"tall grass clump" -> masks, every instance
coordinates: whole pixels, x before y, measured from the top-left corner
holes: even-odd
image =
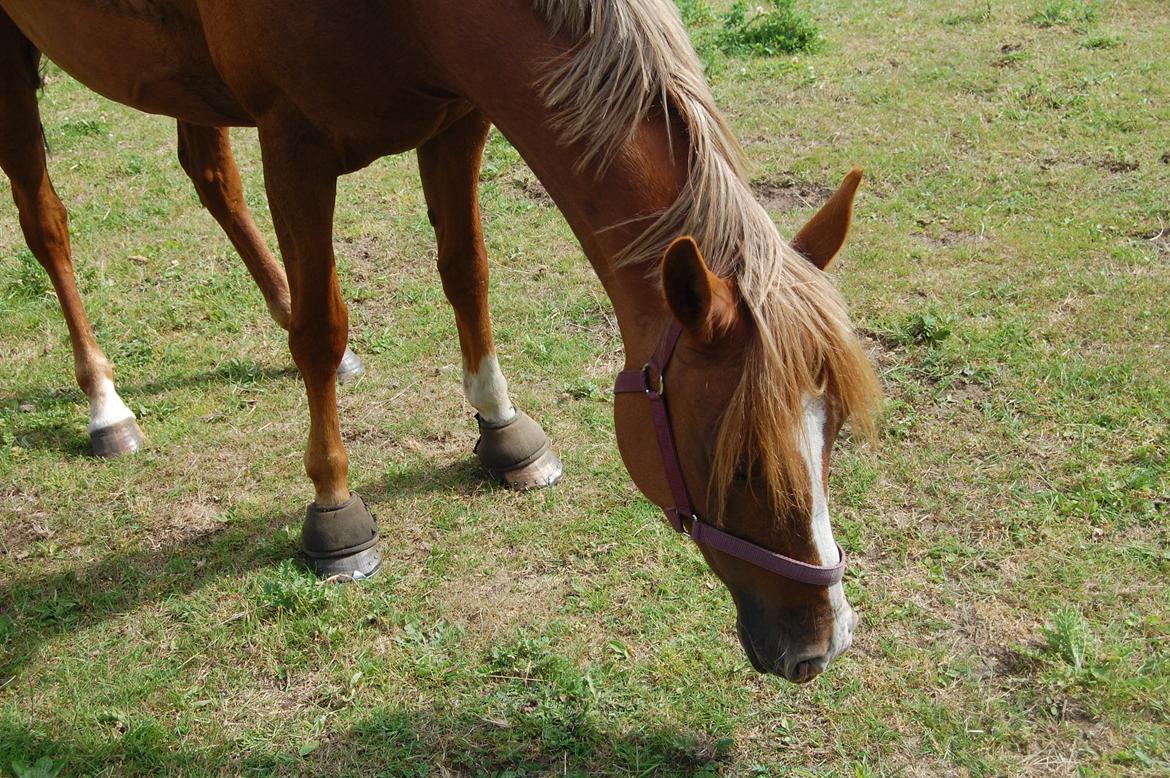
[[[721,18],[721,28],[716,35],[716,43],[725,54],[738,55],[773,56],[783,54],[809,53],[818,49],[821,43],[820,31],[815,23],[795,9],[795,0],[769,0],[767,7],[753,6],[743,0],[737,0]]]
[[[1039,8],[1028,17],[1027,22],[1039,27],[1074,26],[1091,24],[1099,19],[1101,14],[1101,4],[1092,0],[1049,0],[1043,6]]]
[[[1096,640],[1088,623],[1080,612],[1073,608],[1064,608],[1053,614],[1051,626],[1042,629],[1046,653],[1066,665],[1074,674],[1079,675],[1090,669],[1095,659]]]

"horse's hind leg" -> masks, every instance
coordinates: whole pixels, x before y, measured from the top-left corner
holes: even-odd
[[[240,175],[231,149],[228,129],[194,125],[179,121],[178,126],[178,155],[181,165],[193,183],[202,203],[220,225],[238,252],[263,295],[273,319],[284,329],[288,329],[291,313],[288,283],[284,271],[273,255],[254,222],[246,205]],[[364,369],[358,357],[347,347],[337,371],[337,379],[343,382],[364,373]]]
[[[62,308],[70,334],[78,383],[90,400],[91,410],[88,430],[95,455],[114,456],[138,450],[142,444],[142,437],[134,415],[119,397],[114,387],[112,367],[97,344],[78,292],[73,271],[66,211],[54,190],[48,174],[36,93],[39,54],[4,14],[0,11],[0,166],[10,179],[22,229],[30,249],[48,273]]]
[[[476,408],[481,437],[476,446],[476,455],[491,474],[512,488],[525,489],[550,485],[560,478],[563,468],[541,426],[513,406],[495,353],[488,304],[488,266],[479,213],[477,187],[480,162],[490,124],[476,111],[418,149],[418,160],[430,219],[437,235],[439,270],[446,295],[454,309],[464,365],[464,388],[468,401]]]

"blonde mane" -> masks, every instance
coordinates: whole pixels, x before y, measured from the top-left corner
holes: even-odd
[[[745,180],[742,151],[718,110],[674,3],[670,0],[532,0],[535,7],[555,29],[578,41],[568,59],[555,64],[540,83],[546,103],[555,111],[554,125],[565,143],[580,143],[586,151],[578,165],[603,170],[654,110],[671,111],[685,128],[689,150],[689,182],[675,203],[660,214],[622,253],[620,264],[658,263],[668,243],[680,235],[693,235],[714,273],[735,278],[739,295],[753,317],[758,336],[747,350],[743,376],[721,423],[711,483],[716,506],[722,506],[735,471],[746,467],[766,484],[770,497],[778,507],[808,502],[807,473],[800,451],[804,396],[823,396],[865,433],[872,432],[873,410],[880,395],[876,376],[852,328],[843,301],[826,276],[792,249],[783,239]]]

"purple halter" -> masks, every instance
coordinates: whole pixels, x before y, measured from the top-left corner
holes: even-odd
[[[654,354],[642,369],[620,371],[615,384],[615,393],[644,393],[649,401],[650,412],[666,477],[674,502],[672,507],[664,509],[667,519],[675,530],[690,537],[697,543],[706,545],[790,580],[816,586],[830,586],[843,580],[847,557],[838,544],[839,562],[831,566],[818,566],[785,556],[748,541],[729,534],[701,520],[693,510],[685,484],[671,425],[664,398],[664,374],[682,332],[682,326],[673,321],[665,332]]]

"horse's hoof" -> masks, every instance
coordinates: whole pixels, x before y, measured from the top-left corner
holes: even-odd
[[[495,476],[508,487],[518,491],[523,491],[551,486],[560,480],[563,474],[563,465],[555,453],[550,450],[544,453],[540,458],[528,465]]]
[[[141,449],[144,444],[144,438],[137,424],[136,419],[132,417],[103,428],[91,431],[90,435],[92,450],[94,455],[101,458],[112,458],[134,453]]]
[[[363,364],[360,359],[351,349],[347,347],[344,353],[336,372],[337,380],[340,383],[345,383],[350,381],[365,373],[365,369]]]
[[[333,583],[347,583],[365,580],[374,576],[381,567],[381,557],[380,548],[376,546],[346,557],[333,559],[313,559],[314,571],[320,579]]]
[[[358,494],[352,494],[350,500],[335,508],[320,508],[314,503],[308,507],[302,533],[302,545],[305,555],[312,563],[315,572],[321,578],[336,581],[357,581],[372,577],[381,566],[380,550],[377,545],[378,535],[374,518]]]
[[[563,468],[559,459],[553,451],[548,437],[537,423],[521,411],[517,411],[513,418],[501,424],[490,424],[477,415],[480,432],[480,437],[475,446],[475,452],[481,464],[493,477],[508,487],[520,491],[549,486],[557,482],[563,474]]]

